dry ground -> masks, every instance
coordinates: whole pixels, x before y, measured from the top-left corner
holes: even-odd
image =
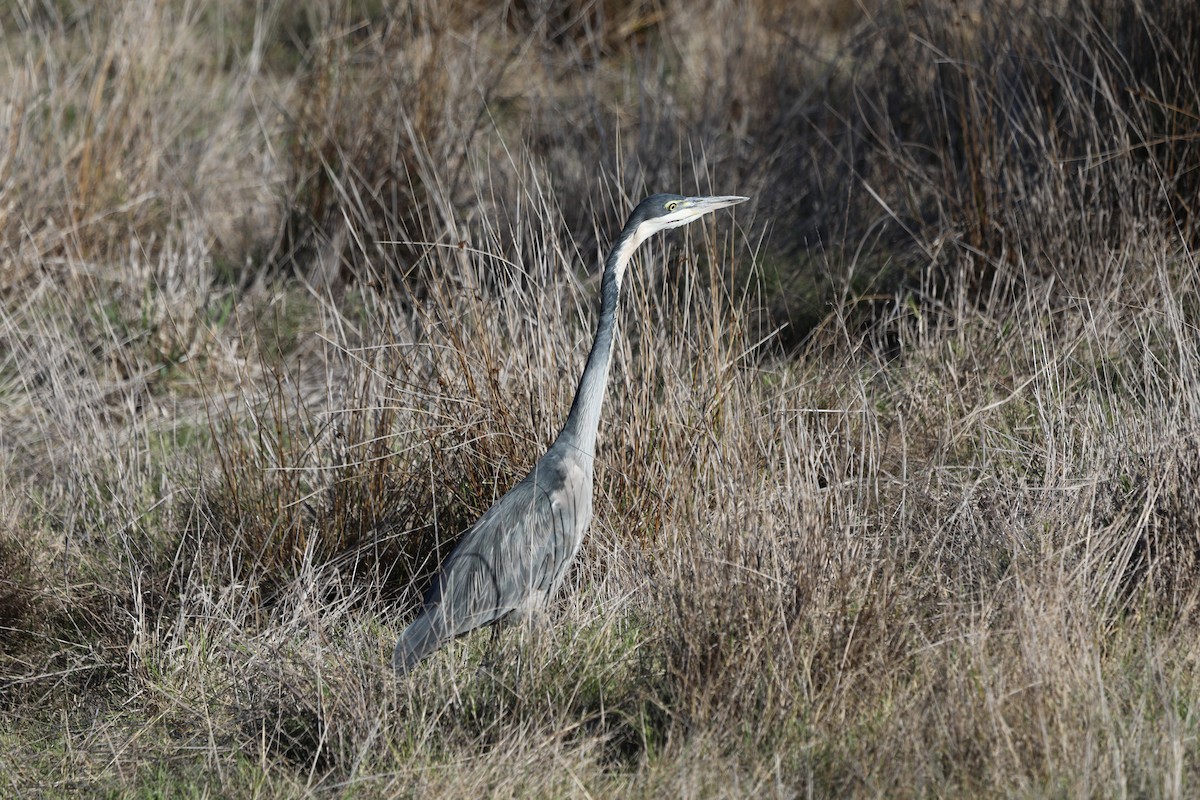
[[[1188,3],[893,3],[682,0],[236,2],[15,0],[0,11],[0,793],[15,796],[1091,796],[1188,797],[1200,792],[1200,336],[1200,201],[1200,26]],[[601,252],[635,201],[651,191],[753,195],[753,202],[649,245],[633,270],[601,439],[593,528],[547,630],[465,637],[398,682],[387,665],[391,646],[452,538],[521,474],[558,430],[590,341]]]

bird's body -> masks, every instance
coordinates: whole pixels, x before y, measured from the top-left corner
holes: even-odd
[[[425,598],[422,611],[402,636],[393,658],[397,670],[405,671],[448,640],[479,627],[503,620],[518,621],[536,613],[557,591],[582,542],[582,538],[591,517],[592,471],[577,459],[565,457],[563,448],[556,443],[524,478],[465,532],[444,564]]]
[[[606,260],[601,289],[601,308],[596,334],[570,413],[558,437],[525,478],[517,484],[464,533],[428,591],[420,612],[400,637],[393,654],[394,669],[406,674],[416,663],[454,637],[502,620],[517,620],[538,612],[556,593],[580,547],[592,514],[593,467],[598,426],[615,334],[620,288],[624,272],[634,251],[651,233],[686,224],[713,210],[741,202],[743,197],[684,197],[676,195],[655,195],[643,201],[634,211]]]

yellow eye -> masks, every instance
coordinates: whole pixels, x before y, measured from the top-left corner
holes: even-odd
[[[678,205],[678,201],[671,201],[666,204],[666,210],[671,211],[675,210]]]

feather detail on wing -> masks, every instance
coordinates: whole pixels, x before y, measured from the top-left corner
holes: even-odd
[[[555,593],[577,553],[591,515],[591,465],[551,450],[520,483],[515,486],[464,533],[426,595],[421,611],[401,636],[392,657],[397,670],[403,673],[450,639],[509,616],[519,616],[543,604]]]

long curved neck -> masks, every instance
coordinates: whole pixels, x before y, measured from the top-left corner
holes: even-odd
[[[570,412],[558,438],[587,457],[594,457],[598,428],[616,331],[620,289],[626,267],[633,253],[645,238],[637,229],[625,229],[607,257],[602,280],[600,313],[594,340]]]

